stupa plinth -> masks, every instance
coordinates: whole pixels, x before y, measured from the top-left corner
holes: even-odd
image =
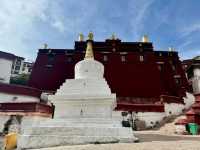
[[[34,122],[32,124],[24,123],[22,130],[22,133],[20,137],[19,144],[20,148],[36,148],[54,146],[60,145],[77,144],[100,143],[123,142],[133,142],[137,139],[134,136],[131,128],[122,127],[121,122],[117,120],[112,118],[112,112],[116,105],[116,95],[112,93],[104,77],[104,66],[99,62],[94,59],[91,41],[88,41],[85,59],[77,63],[75,67],[75,79],[66,80],[63,84],[57,91],[54,95],[49,96],[49,100],[50,100],[54,103],[55,107],[54,119],[50,119]]]

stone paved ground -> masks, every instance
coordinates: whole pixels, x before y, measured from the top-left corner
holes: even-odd
[[[198,141],[167,141],[169,142],[164,141],[160,142],[161,141],[156,141],[152,142],[136,143],[129,144],[125,143],[113,144],[92,145],[73,146],[67,146],[63,147],[51,148],[39,149],[42,150],[200,150],[200,142]]]
[[[200,150],[200,136],[196,136],[186,135],[187,136],[179,135],[166,135],[156,131],[138,131],[140,132],[135,132],[135,135],[140,139],[140,143],[124,143],[114,144],[110,144],[84,145],[70,146],[66,146],[51,148],[44,148],[39,150]]]
[[[0,150],[4,150],[2,149],[3,147],[3,137],[0,136]]]

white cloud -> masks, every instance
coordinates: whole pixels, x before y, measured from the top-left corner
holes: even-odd
[[[199,32],[200,30],[200,23],[194,23],[196,24],[192,24],[188,26],[180,28],[180,32],[182,37],[184,37],[188,36],[193,33],[195,32]]]
[[[60,32],[64,32],[65,30],[65,26],[63,22],[59,20],[56,20],[56,21],[52,23],[52,26],[59,30]]]
[[[34,0],[28,0],[30,1],[25,0],[15,1],[1,0],[0,3],[1,8],[0,11],[0,27],[1,25],[0,34],[1,38],[0,39],[0,50],[4,51],[8,51],[16,54],[24,56],[24,50],[27,50],[28,46],[27,47],[28,43],[25,43],[24,39],[31,37],[31,30],[33,29],[34,23],[37,19],[41,19],[44,20],[45,16],[44,12],[47,6],[44,4],[47,4],[47,0],[42,0],[38,1]]]
[[[132,36],[136,39],[138,39],[140,35],[140,33],[142,29],[144,26],[143,22],[147,15],[150,7],[151,5],[154,1],[155,0],[139,0],[141,1],[133,0],[135,1],[131,1],[130,5],[128,6],[130,6],[129,11],[132,15],[130,19],[131,19],[131,23],[132,29],[134,36]]]
[[[1,35],[0,42],[0,50],[9,52],[25,57],[32,58],[32,56],[30,56],[30,51],[34,52],[32,43],[30,43],[31,40],[35,40],[34,37],[35,34],[38,34],[37,23],[37,22],[41,22],[48,23],[47,27],[50,25],[54,27],[58,30],[58,31],[63,32],[65,27],[62,21],[58,20],[61,18],[55,14],[52,15],[51,11],[50,11],[54,5],[53,6],[53,1],[45,0],[11,0],[13,1],[5,0],[1,0],[0,3],[1,8],[0,11],[0,37]],[[59,5],[56,5],[58,10]]]

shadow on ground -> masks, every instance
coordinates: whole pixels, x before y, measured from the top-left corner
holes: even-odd
[[[180,135],[164,135],[156,133],[149,133],[137,132],[134,134],[138,139],[139,137],[139,142],[145,142],[160,141],[176,141],[187,140],[196,141],[200,141],[200,136],[184,135],[178,136]]]

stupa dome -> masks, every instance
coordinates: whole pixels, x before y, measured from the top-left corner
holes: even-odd
[[[103,78],[104,74],[104,68],[103,64],[102,64],[99,62],[95,60],[94,59],[92,47],[92,43],[88,41],[87,46],[86,52],[85,59],[79,62],[75,65],[75,79],[79,79],[94,78]]]

